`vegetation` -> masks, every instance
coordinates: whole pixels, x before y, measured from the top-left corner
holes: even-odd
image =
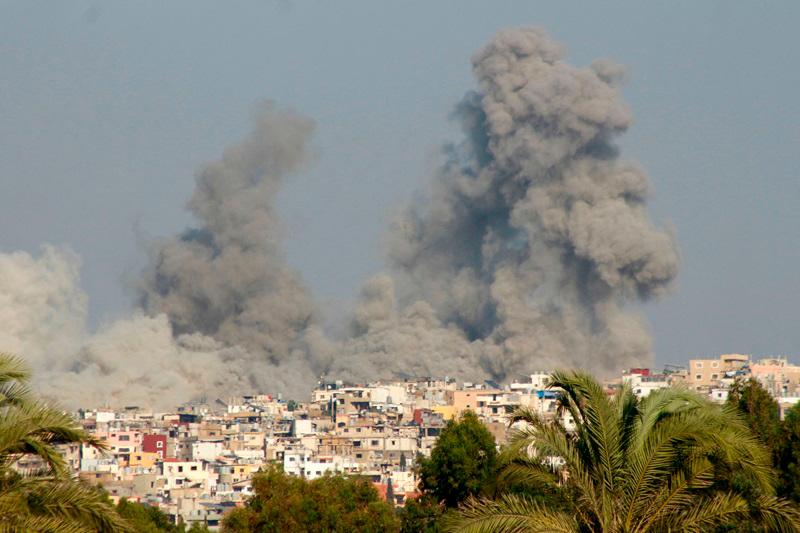
[[[766,389],[756,380],[752,378],[747,380],[737,379],[730,388],[726,404],[736,408],[742,416],[753,433],[760,439],[762,443],[769,446],[773,445],[780,436],[781,432],[779,405]]]
[[[771,451],[773,466],[778,476],[777,495],[800,503],[800,405],[795,405],[786,412],[783,422],[779,416],[779,405],[763,387],[755,379],[735,381],[728,398],[728,404],[736,407],[747,422],[751,429]]]
[[[417,472],[421,480],[420,487],[422,494],[419,498],[407,501],[401,512],[402,533],[437,533],[441,531],[442,519],[446,512],[455,508],[471,496],[483,494],[491,491],[496,475],[497,448],[494,438],[473,412],[467,411],[457,420],[450,421],[443,430],[432,450],[430,458],[417,457]]]
[[[800,531],[800,514],[792,504],[775,496],[769,453],[732,405],[718,406],[693,393],[680,389],[664,389],[652,392],[640,402],[627,386],[610,398],[596,380],[587,374],[556,372],[550,386],[561,390],[559,411],[569,413],[576,426],[571,432],[557,420],[546,420],[528,409],[518,409],[513,418],[519,425],[499,460],[500,470],[498,478],[499,486],[529,487],[538,494],[561,493],[562,503],[554,506],[552,498],[537,499],[520,490],[501,492],[493,499],[471,497],[456,516],[445,519],[449,531],[602,531],[607,532],[708,531],[734,520],[756,523],[770,531]]]
[[[209,532],[208,526],[195,523],[188,530],[184,524],[176,525],[171,522],[167,514],[166,514],[156,507],[136,502],[129,501],[125,498],[121,498],[117,506],[117,511],[121,517],[125,519],[137,533],[205,533]]]
[[[781,427],[781,434],[775,445],[774,458],[775,456],[775,466],[779,476],[778,494],[796,502],[800,502],[800,404],[796,404],[785,413],[785,417]]]
[[[225,517],[222,530],[228,533],[267,532],[376,532],[397,532],[400,528],[399,521],[391,506],[380,499],[376,490],[369,481],[360,478],[328,475],[311,481],[287,475],[276,465],[257,475],[252,479],[255,494],[243,508],[236,509]]]
[[[60,410],[37,399],[28,388],[30,374],[22,359],[6,354],[0,354],[0,531],[105,532],[130,530],[129,525],[121,518],[101,491],[72,479],[64,459],[56,447],[61,444],[82,443],[102,448],[101,444],[79,427],[71,417]],[[20,473],[13,465],[24,456],[39,457],[42,467]]]
[[[400,513],[401,519],[401,533],[440,533],[442,531],[442,520],[445,510],[443,506],[437,502],[429,495],[424,495],[417,499],[407,499]]]
[[[420,458],[419,462],[420,488],[427,495],[449,508],[456,507],[470,496],[479,495],[493,482],[497,457],[496,443],[492,435],[472,411],[466,411],[458,421],[450,421],[440,435],[429,459]]]

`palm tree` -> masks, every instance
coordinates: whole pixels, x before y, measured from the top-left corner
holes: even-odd
[[[128,531],[128,526],[117,514],[113,506],[103,493],[72,478],[57,445],[71,443],[81,443],[103,448],[102,444],[84,431],[68,414],[37,399],[28,388],[30,373],[21,358],[0,352],[0,532],[23,532],[36,531],[53,532]],[[43,466],[26,472],[13,467],[24,456],[36,456]]]
[[[556,372],[550,386],[559,391],[559,414],[568,413],[575,425],[569,431],[559,419],[545,419],[528,408],[517,409],[512,418],[515,428],[501,459],[502,467],[498,482],[501,486],[535,486],[566,495],[567,502],[537,501],[523,490],[507,491],[495,499],[470,499],[448,523],[449,530],[472,532],[637,532],[708,531],[719,525],[754,520],[769,531],[800,531],[800,513],[787,502],[775,497],[769,455],[732,408],[720,407],[685,389],[671,388],[654,391],[640,401],[626,385],[610,396],[592,376],[579,372]]]

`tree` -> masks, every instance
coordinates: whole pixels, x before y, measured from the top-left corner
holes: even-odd
[[[422,458],[419,463],[420,487],[425,494],[431,496],[437,502],[443,502],[446,507],[456,507],[469,496],[480,494],[494,478],[497,453],[496,444],[493,436],[472,411],[465,411],[458,421],[450,421],[442,431],[432,451],[429,459]]]
[[[780,436],[781,427],[779,405],[769,393],[757,380],[751,378],[747,380],[737,379],[730,388],[726,404],[737,408],[753,432],[764,444],[771,447]]]
[[[781,435],[775,447],[775,467],[779,474],[778,494],[796,502],[800,502],[800,404],[796,404],[787,411],[783,422]]]
[[[129,525],[119,517],[113,506],[100,490],[72,479],[58,445],[72,443],[80,443],[103,448],[102,444],[84,431],[71,417],[60,410],[37,399],[28,387],[30,372],[20,358],[0,352],[0,531],[97,531],[102,532],[129,531]],[[24,456],[36,456],[43,466],[32,471],[18,472],[13,465]]]
[[[380,500],[378,493],[367,479],[337,475],[327,475],[311,481],[287,475],[277,466],[272,465],[266,472],[257,474],[252,481],[255,494],[244,507],[233,511],[227,515],[223,522],[223,531],[228,533],[301,531],[308,532],[399,532],[399,521],[390,505]]]
[[[591,375],[578,372],[556,372],[550,386],[560,391],[559,409],[572,417],[576,428],[569,432],[558,419],[543,419],[530,409],[519,408],[512,417],[517,426],[500,459],[502,481],[554,487],[570,497],[570,509],[566,511],[517,493],[503,493],[494,500],[470,498],[456,516],[445,524],[450,530],[470,532],[537,531],[589,531],[618,532],[706,531],[735,519],[756,520],[769,531],[800,531],[800,513],[786,501],[775,497],[768,453],[732,406],[718,406],[685,389],[656,390],[640,401],[626,385],[611,397]],[[733,474],[746,481],[754,493],[745,496],[726,480]]]
[[[441,524],[441,520],[445,510],[444,506],[433,500],[431,497],[423,496],[424,497],[413,499],[406,499],[404,507],[400,510],[401,524],[401,533],[439,533],[442,531]]]
[[[387,478],[386,496],[386,500],[393,508],[395,503],[395,498],[393,486],[393,482],[391,477]]]
[[[156,507],[141,503],[130,501],[122,497],[117,505],[117,511],[119,515],[128,521],[137,533],[182,533],[186,530],[184,525],[174,525],[166,514]]]

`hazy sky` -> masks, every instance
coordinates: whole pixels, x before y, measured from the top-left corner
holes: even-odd
[[[620,140],[625,157],[640,161],[649,172],[656,193],[651,204],[655,220],[675,227],[684,262],[675,295],[648,307],[659,363],[682,362],[690,356],[729,352],[799,355],[800,351],[800,51],[799,2],[741,3],[719,2],[643,3],[484,2],[210,1],[0,1],[0,251],[37,250],[42,243],[68,244],[83,257],[82,277],[95,325],[128,314],[131,305],[126,283],[144,264],[143,244],[152,237],[172,234],[191,222],[183,207],[192,190],[194,170],[248,130],[255,103],[266,98],[315,118],[318,124],[315,139],[318,161],[312,170],[293,179],[282,195],[287,254],[325,308],[334,309],[353,298],[362,279],[382,268],[381,236],[391,212],[425,182],[438,146],[459,136],[448,115],[461,96],[473,86],[469,57],[501,27],[541,25],[570,50],[570,62],[583,65],[598,57],[610,57],[630,68],[625,96],[636,117],[634,127]]]

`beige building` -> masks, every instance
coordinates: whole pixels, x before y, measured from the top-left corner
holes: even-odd
[[[776,398],[797,396],[800,391],[800,366],[789,364],[785,357],[764,358],[750,365],[751,376],[757,380]]]
[[[459,416],[464,410],[471,410],[476,412],[485,405],[487,401],[490,401],[498,395],[502,395],[504,391],[491,389],[466,389],[462,390],[454,390],[446,392],[446,400],[447,404],[453,406],[455,416]]]
[[[691,359],[689,362],[687,385],[691,388],[698,390],[708,390],[719,385],[720,381],[726,378],[726,372],[734,372],[740,369],[749,362],[749,355],[741,354],[724,354],[715,359]]]

